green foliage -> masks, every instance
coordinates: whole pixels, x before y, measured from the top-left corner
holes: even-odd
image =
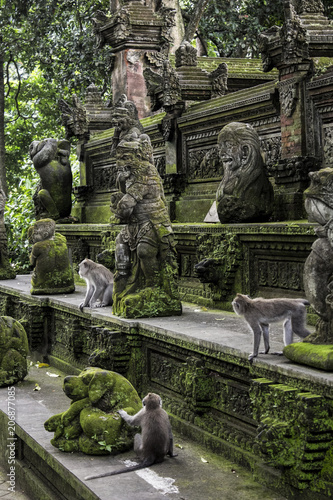
[[[89,84],[94,83],[105,91],[109,82],[105,54],[108,49],[96,51],[92,20],[97,9],[107,11],[110,3],[106,0],[89,0],[83,3],[69,0],[22,1],[14,0],[0,3],[0,52],[5,64],[5,79],[6,171],[9,190],[22,178],[22,170],[31,140],[40,140],[47,137],[62,138],[64,133],[58,108],[59,97],[71,101],[71,97],[75,92],[81,98]]]
[[[32,198],[34,187],[38,180],[38,175],[31,166],[27,157],[25,163],[21,166],[22,174],[22,179],[16,187],[12,187],[9,193],[5,209],[5,221],[7,230],[9,261],[13,266],[17,274],[21,274],[28,273],[30,269],[29,260],[29,244],[27,235],[29,226],[35,222],[34,213],[34,208]]]
[[[211,55],[212,46],[216,48],[219,57],[258,57],[259,53],[258,34],[273,25],[281,25],[283,20],[283,2],[272,2],[268,0],[245,0],[241,1],[231,0],[210,0],[200,21],[198,30],[203,39],[209,42],[208,47]],[[181,0],[181,4],[185,18],[185,22],[191,18],[196,3],[191,0]]]

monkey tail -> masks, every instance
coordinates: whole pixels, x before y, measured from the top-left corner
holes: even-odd
[[[105,477],[112,476],[120,474],[138,470],[148,467],[154,464],[155,460],[152,458],[148,458],[141,462],[141,463],[137,464],[114,471],[107,472],[97,475],[86,476],[83,480],[88,480]]]

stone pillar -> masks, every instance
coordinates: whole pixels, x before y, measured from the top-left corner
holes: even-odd
[[[306,84],[312,75],[313,63],[309,53],[309,42],[308,33],[291,2],[284,0],[285,20],[282,28],[273,27],[262,35],[262,52],[264,71],[268,71],[275,66],[279,71],[279,79],[278,88],[280,96],[281,142],[281,158],[273,171],[278,193],[276,197],[280,217],[299,219],[306,218],[303,200],[303,193],[309,184],[309,172],[318,168],[318,160],[314,155],[313,141],[309,137],[312,132],[310,122],[310,111],[307,106]]]
[[[178,29],[179,21],[179,8],[175,8],[170,0],[164,1],[160,4],[154,0],[143,1],[139,0],[130,0],[122,5],[116,0],[110,3],[112,17],[98,15],[99,19],[95,20],[95,32],[100,45],[107,44],[111,46],[114,57],[112,72],[113,102],[117,102],[123,93],[136,104],[140,119],[150,115],[152,110],[150,98],[147,94],[147,88],[143,73],[144,69],[150,67],[150,58],[164,57],[179,44],[182,30]]]

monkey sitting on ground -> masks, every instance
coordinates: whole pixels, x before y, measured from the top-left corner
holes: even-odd
[[[267,354],[270,348],[269,341],[269,323],[277,322],[284,320],[283,328],[284,332],[284,345],[290,345],[293,341],[293,333],[302,338],[307,337],[311,332],[306,329],[304,325],[306,317],[306,306],[311,304],[305,299],[296,299],[280,298],[268,299],[258,298],[252,299],[245,295],[238,294],[232,302],[233,309],[237,315],[244,316],[245,320],[253,332],[254,336],[254,343],[253,352],[248,358],[251,363],[258,354],[262,332],[263,334],[265,350],[259,354]]]
[[[91,260],[86,258],[79,265],[79,275],[87,282],[87,292],[84,301],[79,305],[79,309],[82,311],[84,307],[105,307],[113,304],[112,293],[113,295],[113,273],[101,264],[96,263]],[[95,302],[99,299],[99,303]]]
[[[163,461],[165,456],[175,457],[177,455],[173,453],[173,436],[171,426],[168,415],[162,407],[162,401],[159,395],[153,393],[149,393],[142,401],[143,407],[136,415],[132,416],[128,415],[126,411],[120,409],[118,412],[121,416],[130,426],[141,426],[141,434],[136,434],[134,441],[134,449],[141,461],[141,463],[114,471],[108,472],[98,475],[87,476],[84,480],[87,480],[120,474],[141,469]]]

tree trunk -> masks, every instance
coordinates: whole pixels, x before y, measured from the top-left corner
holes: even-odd
[[[193,40],[196,31],[200,20],[207,4],[208,4],[210,0],[197,0],[193,14],[187,26],[185,36],[185,40],[189,42]]]
[[[0,186],[4,191],[7,196],[6,172],[5,167],[5,132],[4,109],[5,105],[4,88],[4,62],[2,54],[0,52]],[[1,45],[1,39],[0,42]]]

